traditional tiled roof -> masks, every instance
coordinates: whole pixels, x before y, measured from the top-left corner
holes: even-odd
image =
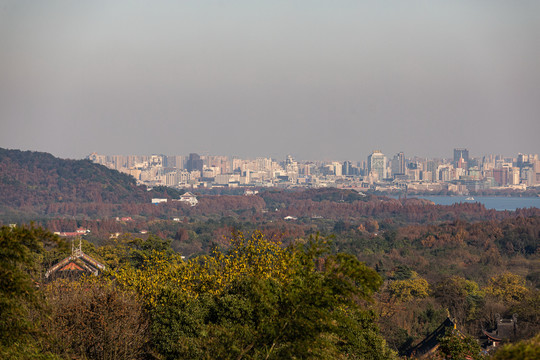
[[[490,339],[491,341],[498,342],[502,341],[503,339],[493,336],[493,334],[488,332],[484,330],[482,330],[482,333]]]
[[[489,332],[483,329],[482,331],[484,335],[488,337],[492,341],[496,342],[500,342],[504,340],[508,340],[513,338],[516,336],[517,328],[517,316],[518,315],[514,314],[511,319],[503,319],[497,313],[496,318],[496,327],[494,331]]]
[[[431,353],[436,350],[439,344],[439,338],[445,334],[448,328],[456,329],[456,324],[450,318],[446,318],[446,320],[434,331],[430,334],[422,341],[407,352],[407,356],[421,357],[427,354]]]
[[[102,264],[96,260],[89,256],[84,253],[81,248],[81,243],[79,240],[79,244],[78,248],[72,247],[72,255],[60,261],[49,269],[46,273],[45,276],[46,279],[53,275],[64,271],[69,272],[75,271],[76,272],[90,273],[96,276],[100,273],[99,272],[105,269],[105,265]]]

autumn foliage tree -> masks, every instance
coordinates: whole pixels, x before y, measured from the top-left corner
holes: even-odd
[[[519,302],[525,298],[529,291],[525,285],[525,279],[515,274],[508,272],[490,278],[486,291],[490,295],[508,304]]]
[[[60,356],[67,356],[71,358],[106,359],[139,359],[146,354],[149,339],[148,320],[141,305],[133,294],[116,288],[113,283],[97,279],[88,278],[77,281],[58,280],[45,286],[44,293],[50,306],[50,313],[42,319],[43,328],[50,336],[44,344],[45,349]]]
[[[369,300],[383,282],[378,275],[351,255],[340,254],[330,255],[325,240],[317,238],[286,248],[265,238],[260,232],[246,238],[238,232],[231,240],[231,247],[227,252],[215,248],[211,255],[184,262],[177,258],[165,258],[156,252],[141,269],[126,268],[118,270],[114,275],[120,286],[138,293],[151,317],[153,339],[157,350],[168,359],[183,358],[219,358],[274,359],[300,357],[321,358],[338,358],[346,353],[377,359],[393,357],[378,331],[373,313],[360,305]]]

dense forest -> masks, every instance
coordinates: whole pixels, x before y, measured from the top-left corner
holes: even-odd
[[[178,196],[179,192],[175,190],[162,187],[147,191],[145,186],[137,186],[135,179],[130,176],[94,163],[88,160],[67,160],[57,158],[47,153],[27,151],[12,150],[0,148],[0,209],[2,219],[9,221],[19,219],[31,219],[43,217],[49,215],[75,215],[98,216],[110,215],[122,208],[122,204],[150,204],[152,197],[167,197]]]
[[[98,245],[83,241],[83,251],[107,267],[100,276],[47,279],[43,275],[51,266],[70,254],[70,242],[41,229],[24,226],[0,228],[0,354],[5,358],[201,359],[208,358],[246,358],[392,359],[403,355],[449,316],[459,325],[459,333],[448,333],[441,341],[437,358],[454,359],[457,351],[462,358],[486,359],[476,339],[484,328],[492,328],[499,317],[518,316],[519,327],[513,342],[492,355],[499,358],[534,358],[539,350],[534,335],[540,332],[538,274],[538,253],[520,252],[503,253],[495,262],[485,261],[488,276],[455,270],[448,259],[454,254],[431,254],[419,251],[420,246],[414,246],[410,258],[398,244],[408,238],[420,242],[430,236],[452,242],[469,242],[467,233],[481,234],[483,244],[496,232],[504,249],[533,230],[538,236],[539,224],[538,218],[530,218],[509,229],[509,220],[490,224],[455,223],[433,228],[424,226],[397,232],[387,248],[376,256],[374,251],[358,250],[360,256],[335,250],[337,240],[319,236],[298,238],[287,246],[256,231],[249,235],[234,231],[223,246],[216,246],[207,254],[186,259],[171,248],[171,240],[152,235],[142,238],[127,233]],[[416,264],[431,262],[431,256],[445,261],[421,268]],[[376,262],[374,267],[357,259],[363,255]],[[530,357],[523,357],[523,351],[534,351]],[[444,246],[435,242],[428,250]],[[464,248],[460,255],[473,256]]]
[[[441,206],[416,198],[395,199],[375,194],[333,188],[300,190],[260,189],[258,194],[245,196],[237,192],[194,191],[199,201],[196,207],[174,201],[156,205],[149,203],[152,197],[178,198],[180,191],[163,187],[147,191],[128,176],[86,161],[61,160],[47,154],[0,149],[0,222],[2,226],[0,254],[0,333],[0,353],[3,358],[127,358],[158,359],[205,358],[356,358],[383,359],[404,356],[449,316],[455,321],[460,332],[442,337],[439,358],[452,358],[457,348],[470,358],[483,358],[477,342],[483,331],[495,328],[498,318],[517,318],[518,328],[510,343],[494,354],[495,358],[524,358],[527,351],[538,351],[540,324],[540,209],[534,208],[505,211],[488,210],[478,202]],[[99,276],[68,280],[45,281],[44,272],[71,253],[72,239],[59,237],[51,232],[73,232],[80,228],[84,252],[105,265],[107,270]]]
[[[0,170],[2,178],[0,182],[0,197],[2,204],[22,208],[35,206],[39,207],[54,203],[68,203],[72,202],[95,203],[143,202],[151,198],[142,187],[137,187],[134,178],[86,160],[63,160],[46,153],[0,149]]]

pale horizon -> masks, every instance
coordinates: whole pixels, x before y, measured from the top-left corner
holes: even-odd
[[[185,155],[192,153],[234,156],[247,158],[266,157],[281,159],[290,153],[297,159],[363,160],[375,148],[390,157],[401,150],[409,157],[450,158],[454,148],[468,148],[472,157],[495,154],[539,153],[540,115],[540,21],[540,2],[471,1],[442,2],[312,1],[163,1],[149,2],[117,1],[18,1],[0,1],[0,147],[47,152],[62,158],[80,159],[93,152],[104,154],[152,154]]]

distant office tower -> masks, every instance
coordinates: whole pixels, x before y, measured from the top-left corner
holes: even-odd
[[[538,155],[536,154],[523,154],[519,153],[517,159],[517,165],[519,168],[528,167],[533,167],[538,159]]]
[[[536,183],[536,173],[535,173],[533,168],[531,167],[523,167],[525,168],[521,168],[521,172],[520,177],[521,181],[520,182],[527,185],[528,186],[534,186]]]
[[[345,161],[342,166],[342,175],[354,175],[352,165],[353,164],[349,161]]]
[[[190,153],[188,159],[186,163],[186,170],[190,172],[193,171],[201,171],[202,173],[203,167],[203,161],[198,154],[194,153]]]
[[[185,157],[177,155],[172,155],[174,156],[165,156],[164,159],[164,167],[173,168],[179,168],[179,169],[183,168],[184,163],[183,158]]]
[[[339,162],[332,162],[332,166],[334,175],[338,176],[342,176],[343,174],[342,169],[343,171],[342,164]]]
[[[178,185],[179,181],[179,171],[177,170],[175,171],[167,172],[165,175],[165,185],[168,186],[174,186]]]
[[[469,162],[469,153],[468,149],[462,148],[457,148],[459,149],[454,149],[454,166],[457,167],[461,164],[466,168],[468,166]],[[464,159],[462,160],[460,162],[460,159]]]
[[[431,180],[431,181],[435,181],[437,180],[436,176],[437,172],[438,163],[434,161],[428,161],[426,165],[427,172],[430,172],[432,177]]]
[[[375,150],[372,154],[368,156],[368,162],[367,160],[368,170],[368,174],[377,174],[378,180],[381,180],[387,177],[386,166],[387,160],[383,153],[377,150]]]
[[[520,168],[525,166],[528,165],[529,160],[529,156],[527,154],[523,154],[519,153],[517,159],[517,166],[520,167]]]
[[[186,156],[178,155],[176,157],[176,168],[180,169],[184,169],[185,168]]]
[[[225,174],[229,172],[230,170],[230,164],[229,160],[227,156],[206,156],[204,160],[204,167],[213,168],[219,168],[220,174]]]
[[[405,153],[401,152],[394,156],[391,163],[392,175],[406,174],[405,173],[405,159],[404,154]]]
[[[447,182],[453,180],[452,175],[452,165],[445,164],[443,165],[439,165],[437,170],[438,176],[437,175],[438,180],[445,182]]]
[[[503,168],[493,169],[492,172],[493,177],[498,186],[504,186],[508,185],[509,181],[509,170],[508,166]]]

